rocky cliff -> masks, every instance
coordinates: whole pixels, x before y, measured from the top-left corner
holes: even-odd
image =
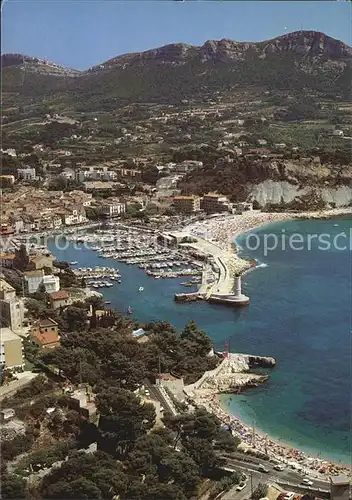
[[[267,180],[258,184],[249,186],[250,199],[257,201],[261,206],[265,206],[269,204],[279,204],[283,202],[287,204],[305,197],[313,198],[314,196],[318,196],[326,203],[337,208],[349,206],[352,202],[352,185],[347,185],[336,187],[323,187],[305,186],[303,188],[296,184],[292,184],[286,181],[279,181]]]
[[[90,71],[96,71],[110,69],[117,66],[127,66],[138,63],[161,63],[167,65],[185,64],[191,60],[205,62],[211,61],[215,62],[230,63],[238,61],[244,61],[249,57],[256,56],[263,59],[271,55],[285,54],[290,53],[302,56],[336,58],[344,58],[348,59],[352,57],[352,48],[337,40],[320,32],[310,31],[299,31],[280,36],[274,39],[261,42],[239,42],[227,39],[206,41],[203,46],[195,46],[179,43],[171,44],[158,48],[138,53],[128,54],[116,57],[90,69]]]

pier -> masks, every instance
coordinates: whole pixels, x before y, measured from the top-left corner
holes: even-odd
[[[205,263],[202,275],[202,282],[197,294],[176,294],[175,300],[185,302],[191,300],[197,300],[200,299],[215,303],[219,303],[236,307],[248,305],[250,299],[242,293],[241,275],[252,266],[249,262],[242,259],[235,255],[233,248],[223,249],[214,243],[198,236],[194,237],[192,234],[193,243],[180,243],[178,246],[192,249],[199,254],[205,257]],[[193,295],[187,300],[186,295]],[[198,299],[194,296],[199,295]]]

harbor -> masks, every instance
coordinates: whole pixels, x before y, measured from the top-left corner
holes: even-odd
[[[174,299],[179,302],[202,299],[210,302],[234,306],[241,306],[248,305],[250,298],[242,293],[241,275],[253,266],[253,262],[246,261],[235,255],[235,246],[229,246],[225,249],[216,244],[197,235],[173,232],[165,233],[120,225],[112,223],[109,228],[96,230],[94,234],[90,233],[70,234],[65,237],[76,245],[83,245],[95,252],[100,259],[107,259],[134,266],[142,270],[150,277],[156,279],[167,279],[185,277],[190,278],[181,282],[180,286],[197,289],[197,299],[193,290],[188,294],[175,293]],[[75,270],[81,278],[85,278],[87,285],[96,288],[114,286],[110,281],[98,280],[107,276],[92,274],[92,270],[88,267],[84,272]],[[169,242],[171,237],[172,245],[164,245]],[[113,275],[119,281],[122,277]]]

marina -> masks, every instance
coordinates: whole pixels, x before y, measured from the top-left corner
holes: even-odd
[[[236,307],[248,305],[250,299],[242,293],[241,274],[251,268],[253,264],[236,256],[235,247],[230,245],[225,248],[199,235],[192,234],[188,232],[180,233],[166,233],[166,239],[164,233],[135,227],[127,227],[117,223],[111,223],[109,228],[96,229],[94,233],[68,234],[67,239],[76,245],[83,245],[95,252],[100,259],[108,259],[129,265],[136,266],[145,272],[147,276],[156,279],[169,279],[183,277],[191,278],[180,283],[181,287],[196,288],[202,300]],[[99,288],[111,286],[111,282],[93,279],[105,277],[96,273],[93,275],[89,274],[81,276],[87,280],[87,285]],[[189,301],[184,293],[181,297],[176,293],[173,298],[179,302]],[[173,240],[171,245],[164,245],[165,240]],[[190,300],[194,300],[194,292],[190,290]]]
[[[73,269],[74,274],[79,278],[84,280],[87,287],[100,288],[109,288],[114,286],[114,282],[121,283],[121,275],[118,269],[113,268],[97,266],[93,268],[83,268]]]

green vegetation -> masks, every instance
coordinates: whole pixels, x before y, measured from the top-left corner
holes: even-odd
[[[37,498],[87,498],[112,499],[118,494],[122,500],[146,500],[163,499],[196,500],[203,479],[216,480],[215,487],[224,489],[240,479],[236,476],[222,480],[227,474],[221,471],[221,453],[235,451],[239,443],[228,430],[223,429],[218,418],[203,409],[188,413],[186,405],[180,406],[180,413],[176,418],[165,412],[164,427],[155,426],[155,407],[132,392],[148,378],[153,382],[160,369],[183,375],[187,381],[194,381],[207,369],[217,366],[217,358],[207,356],[211,348],[211,340],[192,321],[187,324],[179,336],[169,323],[152,323],[143,327],[148,330],[150,341],[141,345],[131,337],[132,324],[130,320],[115,313],[112,329],[89,328],[88,324],[74,316],[84,307],[68,307],[69,315],[60,318],[66,327],[61,346],[49,352],[32,351],[34,361],[44,367],[60,369],[61,377],[52,379],[40,376],[27,387],[5,401],[4,405],[16,408],[16,416],[24,421],[27,426],[25,433],[3,443],[2,451],[5,464],[24,452],[30,452],[16,464],[14,477],[26,477],[61,461],[37,485]],[[87,383],[92,387],[99,416],[96,424],[82,421],[76,412],[69,410],[68,399],[62,390],[64,379],[76,383]],[[5,469],[3,473],[4,489],[3,498],[23,497],[27,494],[25,484],[21,479],[11,482],[12,477]],[[32,452],[33,444],[42,438],[44,430],[50,444]],[[96,442],[99,450],[94,453],[76,451]],[[92,300],[93,311],[101,305],[99,300]],[[56,408],[52,414],[46,413],[49,407]],[[25,346],[26,354],[30,346]]]
[[[252,500],[260,500],[261,498],[265,498],[268,492],[268,485],[260,482],[254,491],[251,497]]]
[[[187,325],[179,337],[174,329],[169,323],[156,323],[144,326],[149,333],[149,342],[140,344],[130,336],[132,330],[130,321],[122,317],[116,316],[114,330],[102,328],[89,330],[84,315],[84,309],[70,306],[58,320],[62,326],[62,330],[70,334],[61,338],[61,346],[43,355],[39,361],[59,369],[62,374],[74,382],[81,380],[95,387],[112,386],[133,390],[142,383],[146,376],[152,379],[159,373],[159,359],[162,372],[172,372],[184,377],[187,382],[196,380],[207,370],[215,367],[217,363],[217,357],[206,357],[211,348],[211,343],[208,337],[192,321]],[[81,362],[80,366],[76,363],[79,358]]]

